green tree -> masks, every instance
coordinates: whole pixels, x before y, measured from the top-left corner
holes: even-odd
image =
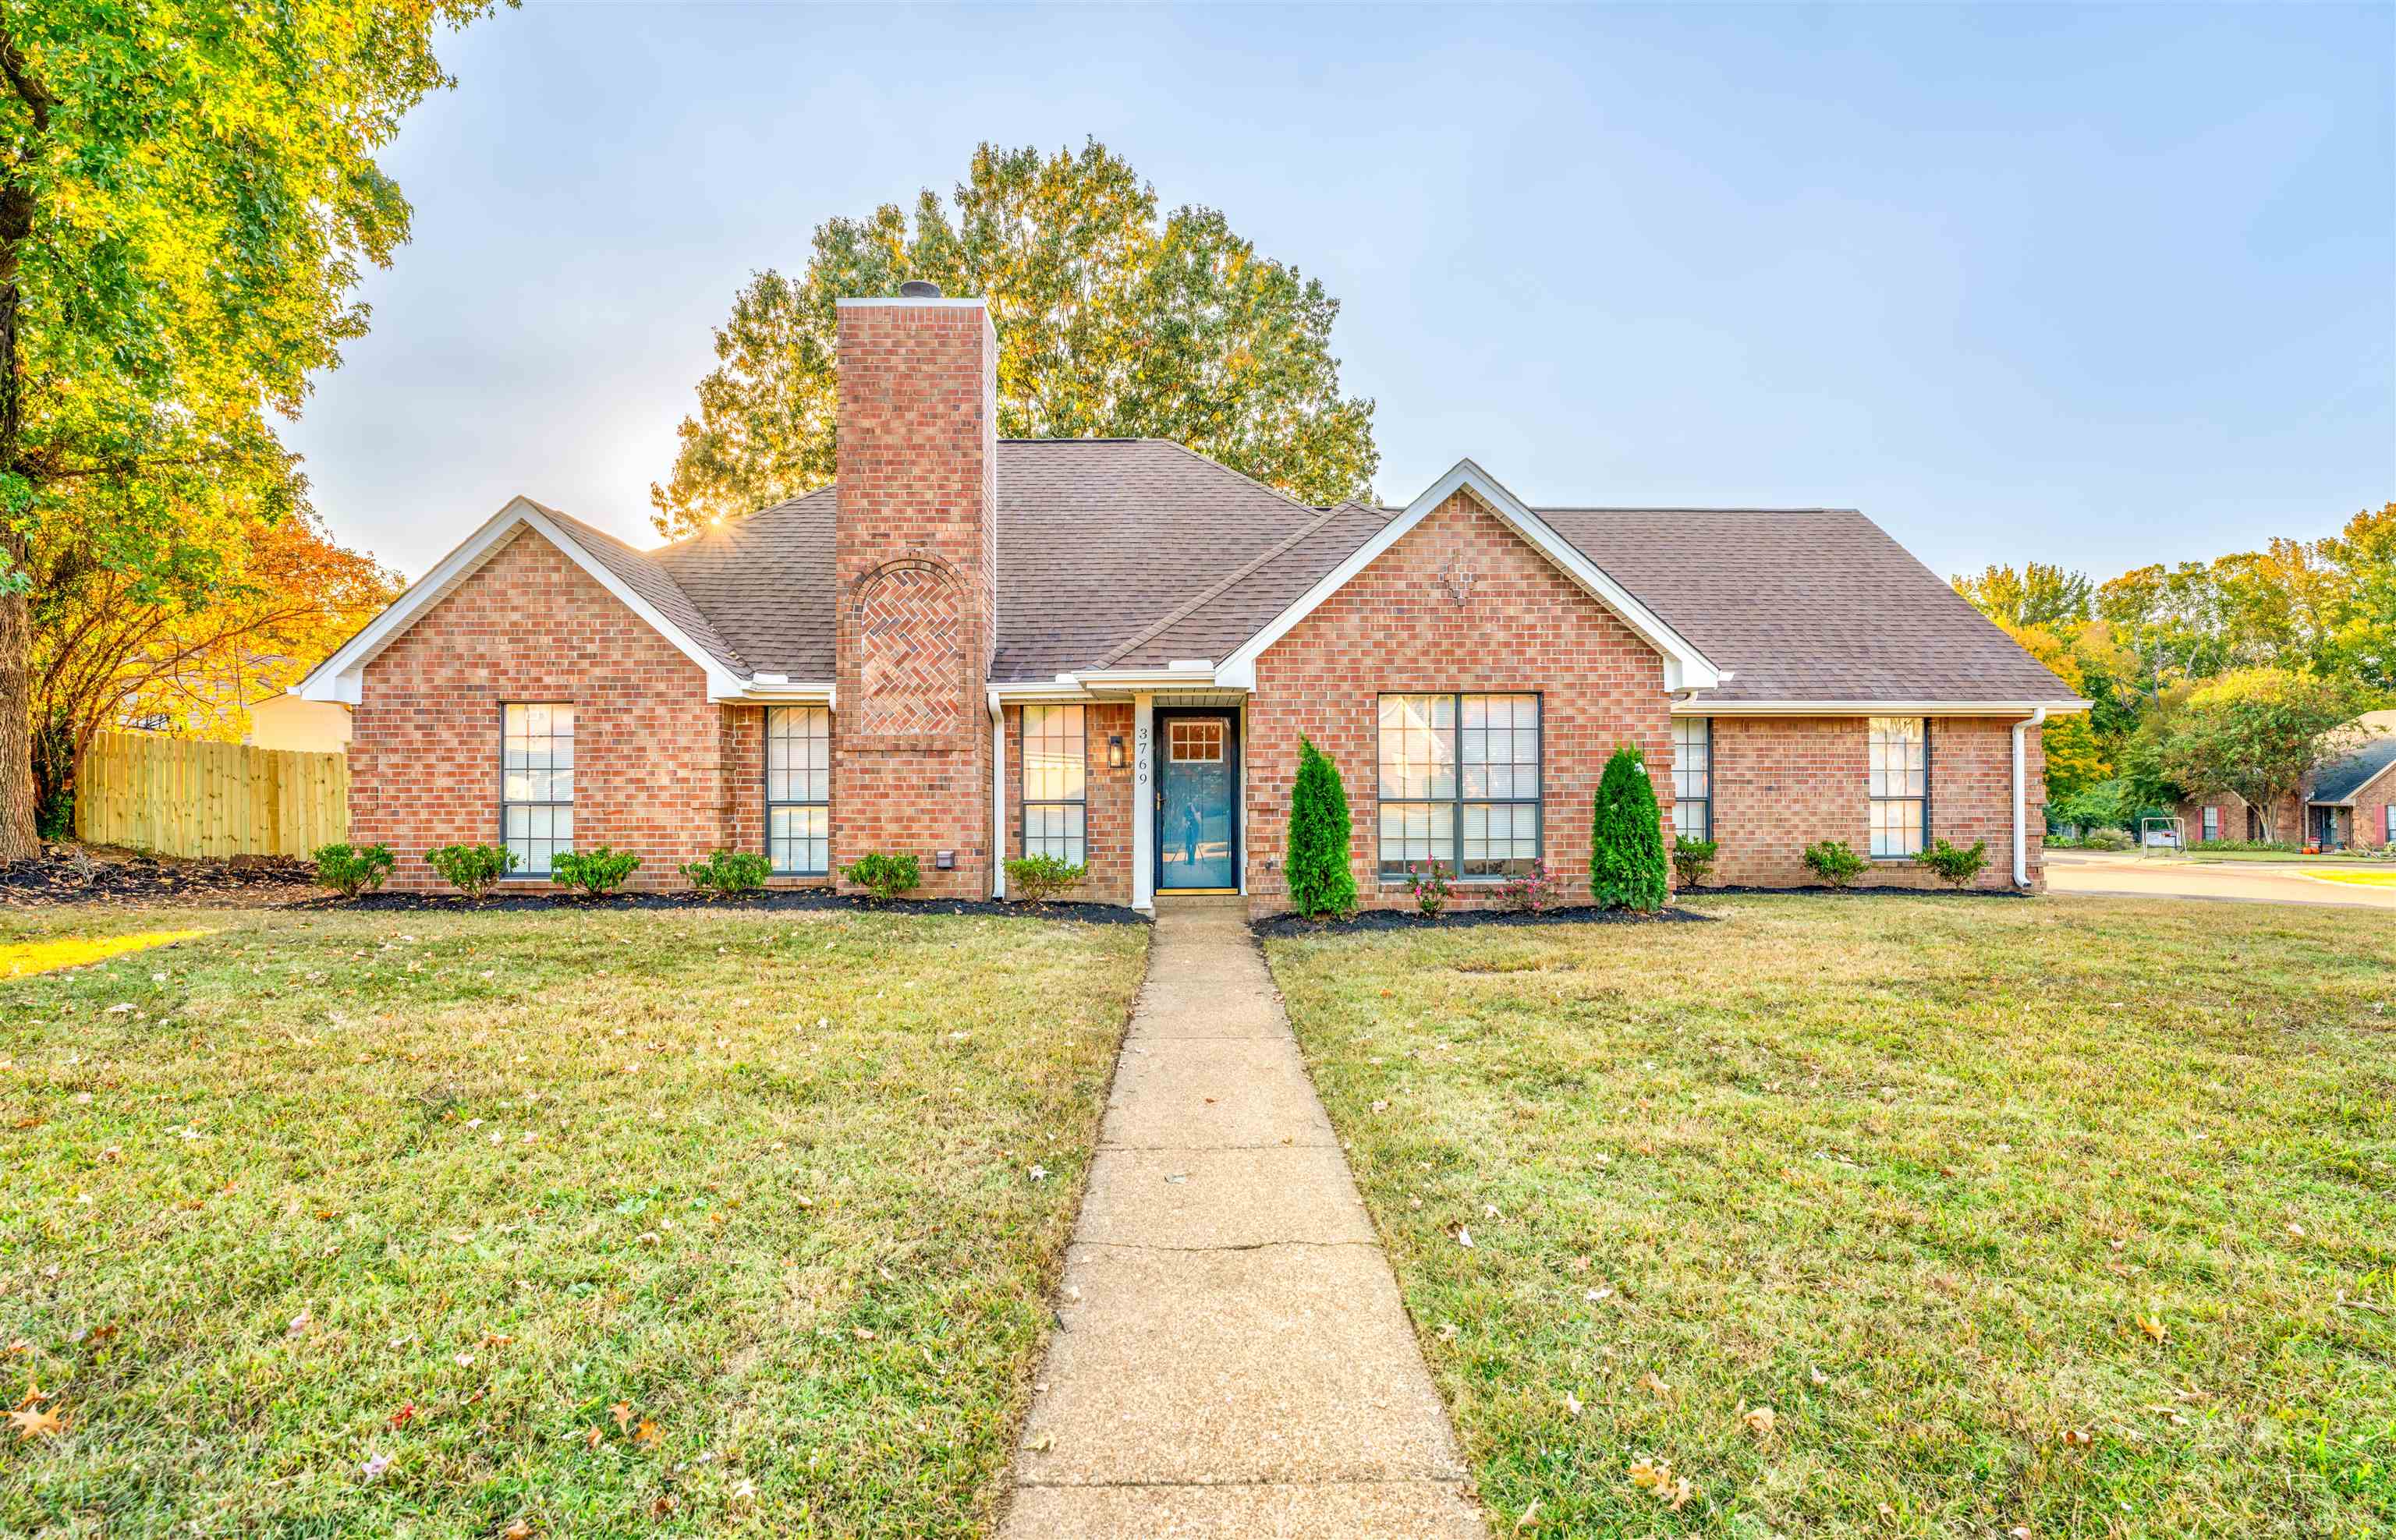
[[[2007,628],[2067,629],[2089,618],[2093,585],[2087,576],[2033,561],[2018,571],[2009,565],[1990,565],[1976,577],[1956,576],[1950,579],[1954,589],[1993,620]]]
[[[367,311],[350,297],[365,262],[384,264],[407,234],[409,206],[373,158],[414,103],[447,81],[431,48],[435,28],[461,26],[490,9],[489,0],[185,0],[168,7],[92,0],[0,7],[0,861],[34,852],[29,730],[30,590],[52,570],[65,543],[132,581],[136,602],[205,597],[249,528],[300,507],[305,486],[269,418],[298,412],[313,372],[335,365],[340,343],[364,333]]]
[[[2341,575],[2345,606],[2334,623],[2325,649],[2327,665],[2382,691],[2396,692],[2396,501],[2376,511],[2361,511],[2336,535],[2320,543]]]
[[[1662,840],[1660,809],[1640,750],[1623,745],[1609,758],[1594,798],[1591,859],[1591,900],[1601,906],[1627,908],[1645,913],[1661,908],[1669,897],[1668,863]]]
[[[717,365],[699,382],[699,412],[680,425],[680,445],[669,481],[650,488],[659,533],[672,537],[829,483],[834,471],[836,299],[893,294],[902,279],[930,279],[951,295],[984,297],[998,335],[999,431],[1013,437],[1153,436],[1171,438],[1311,504],[1366,494],[1378,457],[1371,436],[1372,401],[1341,395],[1328,338],[1338,307],[1318,282],[1258,253],[1215,209],[1184,206],[1160,218],[1155,192],[1095,139],[1077,153],[981,146],[949,200],[924,190],[912,216],[888,204],[863,219],[833,218],[816,229],[808,269],[795,282],[772,268],[752,276],[714,337]]]
[[[1335,763],[1302,736],[1299,748],[1299,762],[1292,793],[1285,865],[1288,895],[1294,909],[1310,916],[1341,916],[1355,909],[1358,893],[1351,861],[1352,825],[1343,782]]]
[[[2156,755],[2161,772],[2182,790],[2201,795],[2227,791],[2236,794],[2263,817],[2265,839],[2285,837],[2270,823],[2276,802],[2296,791],[2314,769],[2344,748],[2340,729],[2374,700],[2374,693],[2349,680],[2321,678],[2276,669],[2240,670],[2194,688],[2160,731]]]

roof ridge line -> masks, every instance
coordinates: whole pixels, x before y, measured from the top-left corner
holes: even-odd
[[[1195,596],[1100,657],[1096,667],[1108,668],[1133,649],[1149,641],[1245,579],[1255,572],[1337,518],[1345,505],[1318,513],[1305,525],[1238,568],[1217,584]]]

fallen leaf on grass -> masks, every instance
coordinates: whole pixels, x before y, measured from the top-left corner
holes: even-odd
[[[1468,1228],[1459,1227],[1457,1237],[1458,1243],[1462,1247],[1468,1249],[1474,1249],[1474,1244]]]
[[[604,1430],[595,1424],[586,1429],[586,1448],[595,1450],[604,1440]]]
[[[20,1443],[39,1437],[51,1437],[64,1432],[66,1425],[55,1411],[35,1406],[23,1406],[7,1414],[10,1425],[16,1430]]]
[[[1583,1407],[1573,1393],[1567,1389],[1564,1395],[1564,1404],[1568,1415],[1577,1418],[1582,1414]]]
[[[655,1447],[661,1440],[661,1429],[653,1419],[645,1417],[640,1420],[632,1436],[632,1442],[643,1447]]]
[[[1816,1387],[1826,1386],[1829,1382],[1830,1376],[1817,1368],[1814,1368],[1809,1371],[1810,1383]]]
[[[1643,1374],[1638,1383],[1641,1387],[1659,1396],[1671,1394],[1671,1387],[1651,1371]]]
[[[1641,1457],[1633,1462],[1630,1468],[1630,1478],[1633,1484],[1644,1489],[1660,1488],[1671,1480],[1670,1461],[1657,1461],[1647,1457]]]
[[[2159,1343],[2166,1340],[2167,1328],[2159,1316],[2148,1315],[2138,1318],[2138,1326],[2147,1336]]]
[[[757,1490],[752,1480],[744,1479],[734,1484],[729,1493],[729,1500],[736,1504],[751,1502],[756,1498]]]
[[[1692,1482],[1684,1476],[1674,1480],[1666,1496],[1666,1506],[1671,1511],[1679,1512],[1696,1496],[1697,1490]]]
[[[2069,1447],[2086,1448],[2093,1444],[2093,1431],[2088,1429],[2073,1428],[2065,1428],[2060,1436],[2061,1441]]]
[[[1540,1504],[1539,1500],[1534,1499],[1518,1519],[1513,1526],[1515,1530],[1520,1531],[1529,1528],[1535,1523]]]
[[[629,1402],[619,1401],[610,1405],[609,1410],[620,1432],[629,1428],[633,1419],[633,1410]]]
[[[518,1519],[512,1522],[502,1532],[501,1540],[529,1540],[535,1532],[533,1524],[526,1519]]]
[[[1768,1436],[1774,1431],[1777,1415],[1772,1407],[1759,1406],[1743,1413],[1740,1421],[1750,1431],[1761,1437]]]

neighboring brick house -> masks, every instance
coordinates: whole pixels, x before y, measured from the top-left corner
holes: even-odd
[[[2396,710],[2368,712],[2341,732],[2348,735],[2348,749],[2316,768],[2300,793],[2277,800],[2269,821],[2270,838],[2324,849],[2385,848],[2396,844]],[[2265,838],[2266,820],[2235,793],[2222,792],[2184,802],[2178,809],[2191,844],[2221,841],[2258,841]]]
[[[1241,892],[1258,913],[1284,907],[1283,843],[1300,736],[1339,763],[1354,819],[1352,861],[1365,904],[1402,904],[1410,865],[1441,864],[1469,907],[1539,860],[1585,897],[1591,797],[1607,756],[1626,743],[1642,750],[1669,827],[1719,840],[1721,883],[1803,885],[1804,846],[1833,838],[1873,858],[1867,883],[1924,884],[1910,852],[1935,838],[1990,846],[1983,887],[2041,886],[2044,794],[2039,722],[2086,704],[1866,519],[1850,511],[1531,509],[1467,459],[1404,508],[1303,505],[1173,444],[1151,440],[999,441],[995,434],[995,339],[981,301],[914,296],[840,302],[837,484],[647,552],[523,498],[510,504],[302,684],[300,695],[353,706],[353,834],[397,853],[394,886],[437,887],[423,853],[446,843],[508,843],[524,860],[517,879],[542,882],[556,851],[607,843],[643,856],[637,886],[679,886],[676,866],[720,847],[766,854],[780,883],[836,883],[839,867],[874,850],[917,854],[927,896],[1003,894],[1004,860],[1032,850],[1088,865],[1081,896],[1149,908],[1161,892]]]

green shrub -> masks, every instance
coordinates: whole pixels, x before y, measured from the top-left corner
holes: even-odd
[[[2101,828],[2089,830],[2080,842],[2082,848],[2109,851],[2123,851],[2134,848],[2136,841],[2128,831],[2117,829]]]
[[[60,842],[72,839],[74,833],[74,792],[68,789],[55,789],[42,798],[36,808],[36,837],[45,841]]]
[[[1826,840],[1806,847],[1803,854],[1804,862],[1816,875],[1833,888],[1845,889],[1867,869],[1868,863],[1855,853],[1844,842]]]
[[[317,883],[348,899],[380,887],[395,865],[395,858],[386,844],[379,843],[360,849],[343,842],[318,846],[312,854],[315,862]]]
[[[1913,859],[1935,873],[1952,887],[1960,889],[1971,883],[1987,865],[1987,843],[1982,840],[1967,849],[1958,847],[1942,838],[1930,846],[1915,853]]]
[[[560,853],[552,861],[552,883],[579,889],[595,896],[621,886],[643,862],[637,855],[628,852],[619,853],[604,844],[589,852]]]
[[[1708,839],[1695,839],[1676,834],[1671,847],[1671,863],[1679,886],[1684,889],[1700,887],[1709,881],[1719,852],[1718,842]]]
[[[851,885],[867,889],[873,902],[887,902],[920,884],[920,863],[915,856],[874,853],[863,856],[856,862],[842,869],[841,875]]]
[[[1072,864],[1052,854],[1045,853],[1006,861],[1005,870],[1010,892],[1035,905],[1044,905],[1085,879],[1088,873],[1086,864]]]
[[[718,849],[703,860],[679,866],[680,873],[702,893],[724,896],[762,890],[772,869],[768,858],[759,854]]]
[[[1443,911],[1450,896],[1451,887],[1447,875],[1436,863],[1425,862],[1408,869],[1407,888],[1417,901],[1419,912],[1428,917],[1436,917]]]
[[[1292,907],[1300,914],[1315,917],[1340,916],[1351,912],[1357,905],[1356,882],[1350,863],[1352,826],[1343,783],[1335,763],[1301,736],[1298,764],[1292,794],[1285,857],[1286,885]]]
[[[425,858],[433,870],[470,897],[480,898],[518,865],[516,855],[507,847],[477,844],[455,844],[430,851]]]
[[[1649,913],[1664,906],[1669,894],[1667,860],[1662,842],[1660,811],[1639,749],[1625,745],[1616,750],[1607,763],[1594,800],[1590,871],[1593,903]]]

